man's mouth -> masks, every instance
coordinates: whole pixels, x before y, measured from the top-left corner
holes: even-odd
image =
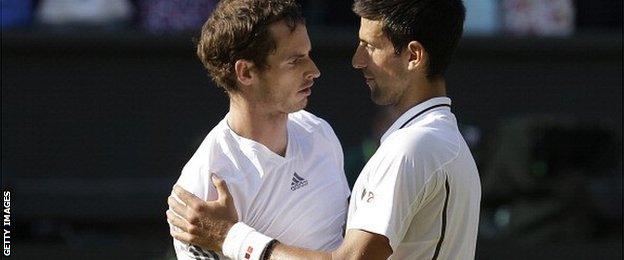
[[[363,76],[367,82],[372,81],[374,81],[374,77],[366,73],[363,73]]]
[[[313,85],[313,82],[308,82],[310,83],[305,84],[302,89],[301,89],[297,92],[305,95],[310,95],[311,93],[311,89]]]
[[[366,83],[369,87],[374,85],[375,83],[374,78],[370,76],[366,75],[364,75],[365,81]]]

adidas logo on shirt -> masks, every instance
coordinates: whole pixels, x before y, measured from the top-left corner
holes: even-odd
[[[308,181],[304,179],[304,178],[300,176],[295,172],[291,183],[291,190],[294,191],[308,184]]]

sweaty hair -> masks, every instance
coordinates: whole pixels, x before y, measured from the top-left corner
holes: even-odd
[[[441,76],[445,71],[462,34],[465,15],[465,8],[461,0],[355,0],[353,10],[357,15],[363,18],[382,22],[382,30],[392,43],[398,56],[405,49],[410,41],[418,41],[429,55],[428,70],[428,76]]]
[[[295,30],[298,24],[303,24],[304,20],[300,7],[295,0],[222,0],[202,27],[201,36],[197,45],[197,55],[216,84],[228,91],[234,91],[238,90],[234,66],[237,60],[244,59],[252,62],[260,71],[267,68],[266,59],[268,55],[276,50],[276,43],[269,31],[269,27],[276,22],[284,21],[291,31]]]

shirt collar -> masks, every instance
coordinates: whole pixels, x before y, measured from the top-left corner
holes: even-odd
[[[420,103],[404,112],[390,127],[383,135],[380,140],[382,144],[386,138],[396,131],[416,121],[418,117],[432,109],[445,106],[450,107],[451,103],[451,99],[447,97],[435,97]]]
[[[288,135],[286,151],[284,156],[279,155],[272,151],[263,144],[254,140],[243,137],[239,135],[229,126],[228,119],[231,116],[229,112],[223,120],[228,131],[237,141],[240,149],[245,154],[250,158],[257,158],[262,160],[262,164],[273,164],[280,165],[289,161],[294,158],[295,148],[295,142],[294,137],[291,130],[290,121],[287,124],[287,137]]]

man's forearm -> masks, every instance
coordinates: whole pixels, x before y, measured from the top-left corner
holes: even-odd
[[[286,245],[279,242],[276,242],[268,248],[266,250],[264,259],[276,260],[289,259],[318,259],[327,260],[332,259],[332,252],[313,251]]]
[[[389,244],[389,240],[384,236],[361,230],[353,230],[348,230],[344,240],[340,247],[331,252],[313,251],[286,245],[278,242],[268,247],[265,253],[265,259],[327,259],[348,259],[359,260],[363,259],[370,260],[380,260],[389,258],[393,251]]]

